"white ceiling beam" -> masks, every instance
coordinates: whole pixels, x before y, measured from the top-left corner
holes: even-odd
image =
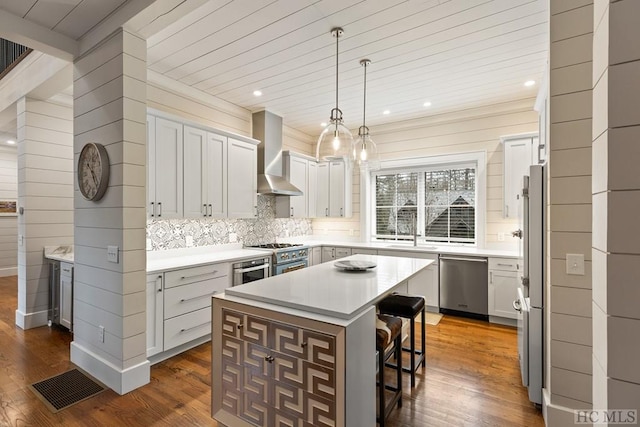
[[[0,12],[0,37],[70,62],[78,54],[78,42],[71,38],[51,30],[45,27],[5,11]]]

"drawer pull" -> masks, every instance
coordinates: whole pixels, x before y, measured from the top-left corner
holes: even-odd
[[[514,265],[512,264],[497,263],[498,266],[509,267],[514,267]]]
[[[189,298],[180,299],[180,301],[178,302],[182,303],[190,301],[212,296],[216,294],[216,292],[209,294],[201,295]]]
[[[196,329],[201,327],[210,325],[210,322],[206,322],[189,328],[185,328],[180,330],[180,333],[183,333],[191,330]]]
[[[301,345],[302,349],[303,348],[307,346],[307,342],[302,342]]]
[[[212,272],[188,276],[181,276],[180,280],[182,280],[200,277],[208,276],[214,274],[218,272],[217,270],[213,270]]]
[[[270,363],[271,363],[276,359],[272,356],[265,356],[265,361],[269,362]]]
[[[237,325],[237,329],[242,329],[243,328],[243,324],[241,323]]]

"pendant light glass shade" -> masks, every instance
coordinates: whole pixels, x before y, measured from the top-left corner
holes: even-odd
[[[352,161],[358,166],[361,171],[372,171],[379,170],[381,166],[377,146],[370,136],[368,127],[366,125],[366,70],[371,61],[367,59],[360,60],[360,63],[364,69],[364,91],[363,114],[363,125],[359,127],[358,137],[354,144],[352,154]]]
[[[335,108],[331,110],[330,121],[321,134],[317,142],[316,157],[317,161],[324,161],[341,159],[351,166],[352,159],[353,137],[350,131],[343,123],[342,113],[338,106],[338,41],[344,31],[340,28],[335,28],[330,32],[336,39],[336,104]]]

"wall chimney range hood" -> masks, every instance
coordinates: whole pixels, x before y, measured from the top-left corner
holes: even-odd
[[[282,118],[268,111],[260,111],[252,114],[253,138],[261,141],[258,147],[258,189],[257,193],[263,195],[275,195],[298,196],[303,195],[302,191],[290,183],[282,176],[283,172],[282,157]]]

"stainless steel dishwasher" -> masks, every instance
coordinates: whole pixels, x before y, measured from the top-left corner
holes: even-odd
[[[488,258],[455,256],[444,255],[439,257],[440,285],[440,307],[442,312],[446,312],[484,319],[488,319]]]

